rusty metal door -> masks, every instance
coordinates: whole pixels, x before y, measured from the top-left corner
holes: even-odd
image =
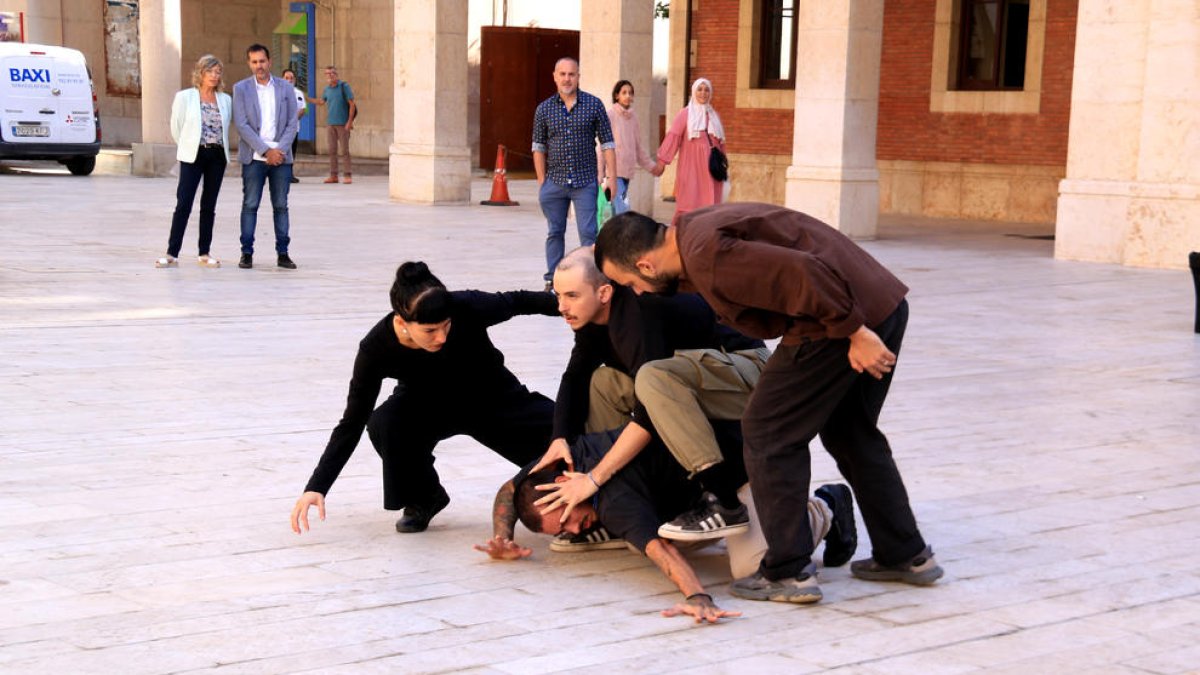
[[[486,26],[481,29],[480,66],[479,154],[481,167],[490,170],[494,169],[497,144],[502,144],[508,147],[507,170],[512,171],[533,171],[531,150],[533,117],[538,104],[556,92],[552,74],[555,61],[565,56],[579,58],[579,32],[536,28]]]

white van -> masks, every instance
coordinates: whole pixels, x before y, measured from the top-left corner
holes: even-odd
[[[0,42],[0,159],[50,159],[65,164],[73,175],[88,175],[93,171],[100,148],[100,120],[90,73],[82,52],[70,48],[11,42]]]

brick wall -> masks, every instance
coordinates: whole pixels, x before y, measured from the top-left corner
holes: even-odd
[[[877,149],[878,159],[1045,166],[1065,166],[1067,147],[1077,0],[1048,0],[1040,112],[1036,114],[975,114],[930,112],[930,83],[935,0],[909,0],[885,3]]]
[[[692,16],[692,39],[697,41],[697,58],[691,69],[691,81],[703,76],[712,82],[714,91],[713,105],[720,116],[726,131],[728,152],[740,154],[773,154],[790,156],[794,112],[789,110],[741,109],[735,108],[735,95],[737,80],[738,0],[706,0]],[[682,105],[682,101],[668,101],[667,120],[668,126]]]
[[[1040,113],[1034,115],[930,113],[930,83],[935,0],[909,0],[885,3],[877,149],[878,159],[893,160],[984,163],[1033,166],[1065,166],[1066,156],[1077,0],[1048,0]],[[690,78],[705,77],[712,81],[715,93],[713,103],[725,124],[730,152],[746,155],[761,154],[790,155],[793,123],[792,110],[735,109],[738,0],[706,0],[693,16],[692,38],[697,41],[697,55]],[[669,101],[668,123],[680,107],[681,101]]]

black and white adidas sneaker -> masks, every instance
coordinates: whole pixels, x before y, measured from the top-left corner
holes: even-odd
[[[575,534],[565,532],[557,536],[551,541],[549,548],[556,552],[584,552],[598,550],[626,548],[626,543],[624,539],[613,537],[602,525],[587,531]]]
[[[701,503],[697,508],[682,514],[673,520],[660,526],[657,533],[662,538],[684,541],[694,541],[720,538],[744,532],[749,529],[749,515],[745,505],[741,504],[735,509],[725,509],[712,494],[706,492]]]

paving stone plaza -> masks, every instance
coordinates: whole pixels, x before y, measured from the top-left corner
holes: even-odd
[[[689,555],[719,605],[745,614],[713,627],[658,615],[679,598],[673,586],[647,559],[627,551],[552,554],[547,538],[518,529],[518,539],[535,550],[526,562],[496,563],[471,548],[489,537],[491,499],[515,468],[468,438],[439,445],[437,465],[453,501],[424,534],[398,535],[382,502],[379,460],[365,437],[328,497],[328,518],[300,537],[289,531],[288,515],[341,413],[357,342],[389,309],[387,292],[398,262],[422,259],[453,289],[540,289],[544,227],[530,180],[510,184],[519,208],[484,207],[489,180],[475,180],[473,206],[412,207],[387,200],[387,177],[363,176],[347,187],[304,178],[291,195],[293,272],[274,268],[269,208],[260,213],[257,268],[237,269],[240,180],[225,179],[212,252],[226,263],[219,271],[197,267],[194,213],[178,270],[153,268],[166,245],[176,180],[0,169],[0,248],[0,671],[8,673],[368,673],[719,672],[724,673],[1197,672],[1200,660],[1200,337],[1192,332],[1195,298],[1189,272],[1055,261],[1049,226],[883,218],[879,239],[863,245],[910,286],[911,320],[883,420],[923,530],[947,574],[931,589],[858,581],[846,567],[819,571],[825,601],[809,608],[730,597],[725,550],[717,545]],[[553,396],[573,338],[560,319],[522,316],[491,331],[512,369],[529,387]],[[838,479],[831,459],[814,447],[814,485]],[[870,549],[860,522],[860,557]]]

